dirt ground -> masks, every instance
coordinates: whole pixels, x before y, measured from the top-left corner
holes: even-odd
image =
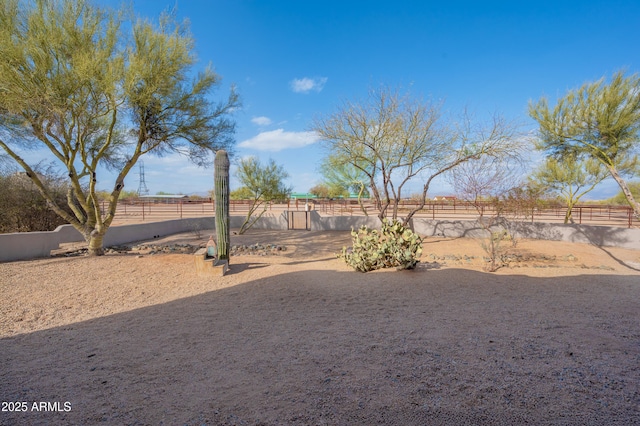
[[[507,264],[494,273],[485,272],[484,252],[478,240],[426,238],[421,264],[414,271],[355,272],[334,255],[350,242],[349,232],[254,231],[232,237],[232,245],[277,244],[287,248],[278,254],[233,256],[229,273],[223,277],[198,277],[191,254],[112,253],[99,258],[63,257],[0,264],[0,397],[2,401],[0,424],[215,425],[464,425],[488,424],[621,425],[640,424],[640,251],[547,241],[520,241],[504,259]],[[204,244],[207,238],[184,234],[152,241],[156,244]]]

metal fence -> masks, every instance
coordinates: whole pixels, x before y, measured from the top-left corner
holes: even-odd
[[[171,202],[155,201],[119,202],[113,224],[121,224],[214,215],[215,207],[211,201],[191,201],[180,200]],[[267,206],[268,212],[297,211],[304,211],[307,203],[309,208],[325,216],[343,216],[364,215],[363,208],[372,216],[377,216],[377,211],[373,203],[366,203],[362,206],[355,200],[315,200],[307,202],[291,200],[286,203],[272,203]],[[574,206],[572,215],[574,223],[632,228],[640,226],[640,221],[634,218],[632,209],[628,206],[590,205]],[[433,201],[428,203],[414,216],[436,220],[475,220],[481,213],[485,215],[495,214],[494,207],[489,203],[481,205],[457,201]],[[518,220],[532,222],[563,223],[567,207],[554,206],[545,208],[537,208],[513,218]],[[247,214],[250,206],[250,200],[231,200],[230,205],[230,213],[237,215]],[[398,205],[400,217],[415,208],[417,204],[407,201]],[[103,204],[103,213],[107,204]]]
[[[585,204],[572,207],[572,223],[624,227],[640,227],[640,222],[633,216],[633,209],[627,206],[599,205],[591,205]],[[426,203],[424,207],[415,214],[416,217],[424,217],[434,220],[472,220],[478,218],[480,214],[491,215],[496,213],[494,204],[488,203],[471,203],[459,201],[432,201]],[[314,208],[324,215],[358,215],[363,214],[363,208],[371,215],[377,215],[377,210],[373,204],[365,203],[362,207],[355,201],[350,200],[346,201],[326,201],[316,202]],[[567,207],[557,206],[552,206],[543,208],[536,208],[517,215],[505,214],[519,220],[530,222],[563,223],[567,211]],[[419,206],[414,202],[406,201],[399,204],[398,208],[400,217]],[[392,205],[387,212],[391,213]]]

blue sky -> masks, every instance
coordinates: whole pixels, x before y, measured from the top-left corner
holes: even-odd
[[[364,98],[370,88],[382,84],[409,90],[415,96],[445,101],[444,110],[457,113],[467,106],[480,120],[496,112],[523,122],[525,129],[534,130],[536,125],[527,115],[527,103],[546,94],[553,103],[568,90],[625,68],[629,73],[640,72],[638,49],[640,42],[640,4],[637,0],[619,1],[429,1],[270,0],[256,1],[228,0],[134,0],[130,2],[137,14],[154,19],[166,8],[176,8],[178,18],[189,18],[201,68],[210,62],[224,79],[217,95],[224,98],[230,85],[235,83],[243,100],[243,108],[234,115],[237,123],[237,156],[256,155],[266,160],[272,158],[291,174],[288,183],[297,191],[306,191],[321,180],[317,168],[324,151],[309,130],[313,117],[331,113],[342,100]],[[212,169],[199,169],[178,157],[145,157],[146,183],[151,192],[201,193],[213,188]],[[615,184],[608,182],[600,186],[591,198],[606,198],[618,192]],[[125,182],[127,189],[138,189],[138,174],[135,168]],[[442,181],[430,191],[430,196],[446,194],[450,191]],[[100,4],[119,5],[117,1],[101,0]],[[105,175],[106,188],[112,185]]]

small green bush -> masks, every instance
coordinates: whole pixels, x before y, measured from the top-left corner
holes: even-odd
[[[391,222],[384,219],[380,231],[363,226],[357,231],[351,231],[353,245],[349,248],[344,247],[342,251],[338,256],[357,271],[366,272],[377,269],[395,267],[400,270],[415,268],[422,252],[422,239],[417,235],[397,221]]]

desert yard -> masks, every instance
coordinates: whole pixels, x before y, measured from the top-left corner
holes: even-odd
[[[413,271],[384,270],[365,274],[352,271],[334,254],[350,242],[349,232],[257,231],[232,236],[232,244],[245,246],[276,244],[287,249],[266,254],[260,251],[231,257],[231,271],[223,277],[197,277],[192,254],[152,253],[149,245],[204,244],[207,238],[186,234],[155,240],[126,253],[111,253],[100,258],[62,257],[0,264],[0,395],[3,401],[0,424],[215,425],[464,425],[488,424],[619,425],[640,424],[640,251],[558,242],[521,240],[496,273],[483,272],[485,254],[478,240],[426,238],[421,264]]]

